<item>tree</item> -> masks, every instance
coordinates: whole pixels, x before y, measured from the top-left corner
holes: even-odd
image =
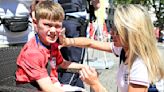
[[[148,9],[151,7],[152,7],[156,10],[155,11],[154,13],[156,14],[156,17],[157,19],[154,23],[155,26],[160,28],[160,30],[164,29],[164,0],[114,0],[114,5],[118,6],[116,5],[121,4],[140,4],[145,6],[149,8]]]
[[[157,16],[157,21],[154,22],[155,26],[159,27],[161,31],[163,28],[164,30],[164,0],[152,0],[152,5],[155,10],[156,18]]]

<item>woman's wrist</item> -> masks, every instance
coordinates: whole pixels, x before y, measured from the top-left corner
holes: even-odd
[[[75,42],[74,38],[69,38],[69,46],[74,46]]]
[[[90,85],[91,87],[94,91],[95,92],[107,92],[106,88],[102,87],[104,86],[99,82],[95,83],[97,84]]]

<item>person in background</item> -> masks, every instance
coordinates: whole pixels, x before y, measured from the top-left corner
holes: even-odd
[[[88,24],[87,17],[87,12],[86,7],[87,9],[87,4],[88,0],[57,0],[61,5],[63,8],[65,12],[65,18],[63,22],[63,27],[66,28],[66,36],[71,38],[78,37],[85,37],[86,35],[86,29]],[[65,48],[61,48],[61,52],[64,58],[69,61],[79,63],[83,63],[83,61],[84,49],[76,47],[63,47]],[[84,85],[80,78],[78,73],[74,73],[66,72],[67,70],[59,68],[59,81],[64,84],[69,84],[73,86],[77,86],[85,88],[84,87]],[[98,9],[100,7],[99,0],[89,0],[90,3],[91,1],[95,9]]]
[[[159,88],[164,88],[156,85],[157,84],[163,86],[162,82],[160,82],[164,77],[164,69],[163,65],[164,65],[162,61],[158,51],[156,38],[154,32],[154,27],[149,15],[150,15],[146,9],[146,8],[140,5],[134,4],[129,4],[125,5],[119,5],[116,9],[114,15],[114,23],[112,26],[111,33],[112,39],[113,37],[113,42],[103,42],[97,41],[83,37],[75,38],[65,38],[64,33],[64,32],[61,33],[59,37],[62,45],[66,46],[87,47],[114,53],[120,57],[120,63],[117,75],[117,85],[120,91],[121,92],[148,92],[149,86],[155,84],[159,92],[163,92],[164,90],[163,90]],[[85,68],[80,71],[81,75],[81,79],[91,86],[95,91],[96,92],[105,92],[101,90],[105,89],[98,80],[97,73],[93,68]]]
[[[1,22],[0,27],[0,47],[16,44],[24,43],[28,41],[30,38],[34,36],[34,33],[32,24],[30,23],[26,24],[28,25],[28,28],[25,30],[20,31],[22,32],[11,32],[11,30],[8,30],[2,22],[2,19],[6,18],[19,17],[25,17],[29,18],[29,21],[31,21],[31,17],[29,15],[30,5],[32,1],[30,0],[1,0],[0,3],[0,24]]]
[[[25,44],[20,53],[17,59],[16,65],[17,63],[16,78],[17,86],[20,87],[26,87],[40,90],[46,92],[63,92],[73,87],[68,88],[61,85],[58,79],[57,67],[59,66],[65,69],[66,68],[81,69],[88,66],[80,64],[71,62],[64,60],[62,56],[58,47],[60,45],[57,43],[58,35],[63,30],[62,28],[62,24],[64,17],[64,13],[63,9],[60,5],[60,4],[52,2],[53,1],[42,1],[35,6],[35,17],[33,21],[33,24],[35,28],[35,35],[34,37],[30,39],[30,41]],[[81,89],[76,89],[79,90]]]

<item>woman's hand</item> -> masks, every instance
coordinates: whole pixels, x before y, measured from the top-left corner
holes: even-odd
[[[97,73],[95,68],[89,67],[85,67],[83,68],[79,71],[79,72],[81,76],[81,79],[89,85],[95,85],[99,82],[98,77],[98,73]]]
[[[90,85],[90,86],[94,91],[95,92],[107,92],[106,88],[102,87],[104,86],[99,82],[98,75],[98,73],[97,73],[95,68],[87,67],[85,67],[80,70],[81,78],[81,79],[89,85]]]
[[[71,43],[69,38],[66,38],[65,33],[65,28],[63,28],[58,32],[59,38],[60,47],[65,47],[70,45]]]
[[[63,47],[65,47],[68,46],[66,47],[70,46],[74,46],[75,42],[74,38],[67,38],[65,35],[65,28],[63,28],[57,33],[59,34],[59,38],[60,48]]]

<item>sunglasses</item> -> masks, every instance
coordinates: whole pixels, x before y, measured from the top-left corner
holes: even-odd
[[[110,28],[113,36],[114,35],[119,35],[118,32],[117,28],[116,27],[114,24],[115,23],[110,23]]]

